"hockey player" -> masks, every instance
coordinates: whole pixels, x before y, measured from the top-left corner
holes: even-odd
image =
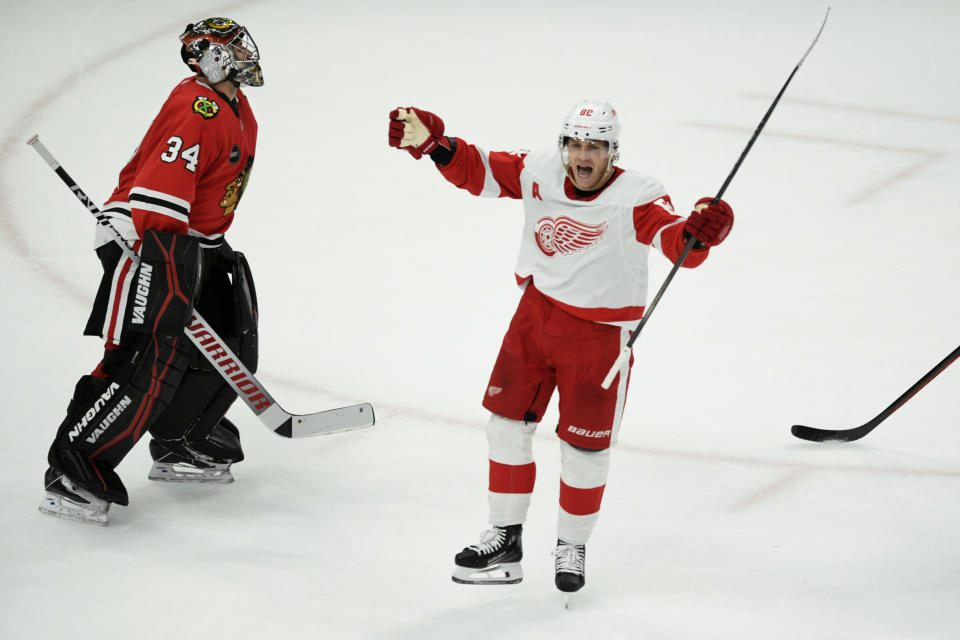
[[[456,554],[453,580],[462,583],[515,583],[521,581],[522,531],[537,473],[532,452],[532,436],[556,388],[560,397],[558,433],[561,453],[558,536],[555,552],[555,584],[562,592],[577,592],[585,583],[585,546],[597,521],[609,468],[610,448],[617,440],[633,357],[623,367],[608,391],[600,385],[643,313],[647,289],[647,257],[651,246],[676,262],[691,234],[697,241],[683,266],[696,267],[707,258],[709,248],[722,242],[733,225],[733,212],[727,203],[703,197],[687,219],[676,214],[664,187],[650,176],[618,167],[620,126],[615,109],[607,102],[581,101],[563,119],[558,147],[519,153],[488,152],[461,139],[444,135],[444,122],[434,114],[411,106],[390,112],[389,143],[418,159],[428,154],[446,180],[474,195],[523,199],[525,223],[515,275],[523,293],[502,344],[482,402],[492,415],[487,427],[489,467],[489,525],[478,543]]]
[[[84,333],[106,338],[104,357],[91,374],[81,377],[49,451],[41,513],[105,526],[111,504],[128,505],[128,493],[114,469],[145,432],[151,432],[152,480],[187,482],[232,482],[231,464],[244,459],[237,430],[224,416],[236,395],[182,332],[196,307],[253,372],[257,362],[257,307],[252,278],[243,254],[233,251],[224,238],[248,182],[256,151],[257,123],[240,85],[262,86],[258,49],[246,28],[227,18],[210,18],[188,25],[180,37],[182,59],[194,73],[175,87],[153,121],[131,160],[121,169],[118,185],[103,208],[113,225],[139,254],[139,263],[128,259],[100,226],[94,243],[104,274]]]

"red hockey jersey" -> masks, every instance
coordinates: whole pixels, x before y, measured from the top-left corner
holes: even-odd
[[[217,244],[232,223],[236,207],[249,180],[256,149],[257,124],[243,91],[238,91],[235,109],[211,87],[194,77],[182,80],[171,93],[152,123],[134,155],[120,173],[118,185],[103,208],[126,238],[132,241],[141,237],[144,229],[151,228],[198,236],[207,244]],[[106,234],[99,234],[97,246],[110,239]]]
[[[120,172],[118,185],[102,210],[128,243],[136,249],[145,229],[158,229],[199,237],[202,246],[217,246],[232,223],[237,205],[249,180],[256,149],[257,124],[243,91],[238,91],[236,103],[232,105],[211,87],[193,76],[180,82],[167,99],[132,157]],[[99,333],[115,344],[121,344],[124,311],[133,286],[133,262],[124,256],[100,286],[108,288]],[[98,224],[95,247],[111,242],[114,238]]]

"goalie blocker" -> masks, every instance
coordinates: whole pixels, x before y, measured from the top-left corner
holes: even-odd
[[[114,469],[147,430],[154,437],[150,449],[155,462],[151,477],[159,480],[161,464],[169,477],[175,466],[187,462],[201,469],[211,469],[218,482],[230,481],[223,474],[230,464],[244,459],[236,428],[223,418],[237,395],[183,333],[196,307],[249,369],[256,372],[258,355],[256,294],[250,269],[243,255],[232,250],[227,243],[202,247],[197,238],[149,229],[139,249],[141,262],[132,274],[132,263],[114,242],[97,249],[105,272],[85,331],[86,335],[116,335],[120,341],[108,340],[102,361],[93,373],[80,378],[49,452],[48,493],[56,480],[65,475],[73,485],[108,503],[129,504],[126,490]],[[190,479],[205,480],[204,474],[191,473]]]

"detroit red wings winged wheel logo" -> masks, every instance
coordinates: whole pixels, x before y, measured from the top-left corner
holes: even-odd
[[[606,233],[608,226],[606,222],[595,225],[588,224],[563,216],[557,218],[545,217],[537,221],[535,232],[536,241],[541,251],[548,256],[574,254],[588,249],[596,244]]]

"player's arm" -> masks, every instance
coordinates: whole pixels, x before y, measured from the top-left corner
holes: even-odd
[[[134,178],[129,197],[132,219],[139,237],[143,238],[146,230],[151,229],[181,234],[188,233],[191,208],[196,197],[198,181],[217,153],[217,137],[201,116],[191,112],[170,115],[161,111],[144,140],[143,156]]]
[[[722,200],[715,204],[710,204],[713,198],[703,198],[698,201],[695,209],[687,219],[675,214],[669,195],[664,195],[656,200],[634,207],[633,217],[637,241],[658,248],[670,262],[676,262],[686,245],[691,235],[698,239],[682,266],[690,268],[700,265],[707,258],[710,247],[722,243],[732,227],[733,221],[733,212],[729,205]]]
[[[523,168],[524,154],[501,152],[487,152],[458,138],[444,135],[444,123],[437,115],[412,107],[398,108],[390,112],[389,145],[407,151],[416,159],[429,155],[445,178],[454,185],[478,196],[522,198],[520,175]]]

